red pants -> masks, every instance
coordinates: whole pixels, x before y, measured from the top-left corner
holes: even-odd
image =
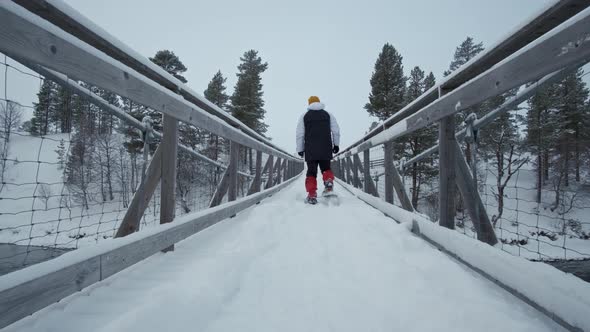
[[[329,180],[332,181],[334,180],[334,175],[330,168],[330,161],[307,161],[307,167],[308,167],[306,175],[305,184],[306,191],[307,191],[309,196],[313,197],[317,197],[317,179],[316,181],[317,173],[318,164],[322,173],[323,181],[325,182]]]

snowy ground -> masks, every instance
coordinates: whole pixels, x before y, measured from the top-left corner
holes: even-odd
[[[71,196],[63,180],[63,171],[58,162],[56,149],[63,138],[67,152],[70,139],[70,134],[54,134],[42,138],[20,133],[12,136],[10,144],[8,167],[5,176],[5,184],[0,191],[0,243],[11,243],[21,245],[32,245],[65,248],[76,248],[81,245],[112,237],[125,213],[126,209],[116,193],[116,199],[105,204],[97,197],[90,201],[88,210],[82,208],[81,203]],[[46,208],[41,195],[42,186],[46,186],[50,192]],[[152,223],[154,208],[150,203],[144,223]]]
[[[398,224],[344,191],[340,192],[341,206],[305,205],[302,180],[261,203],[178,244],[174,253],[156,255],[114,276],[9,327],[7,331],[309,331],[559,331],[559,326],[485,279],[452,260],[412,234],[406,226]]]

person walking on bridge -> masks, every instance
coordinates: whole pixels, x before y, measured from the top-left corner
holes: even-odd
[[[312,204],[317,204],[317,171],[318,165],[321,170],[325,188],[323,194],[331,193],[333,189],[334,175],[330,166],[332,157],[332,153],[338,153],[340,137],[339,127],[334,116],[325,110],[325,106],[316,95],[308,98],[308,107],[306,112],[300,117],[296,131],[296,145],[299,156],[304,157],[307,165],[307,171],[305,181],[305,187],[308,194],[306,202]]]

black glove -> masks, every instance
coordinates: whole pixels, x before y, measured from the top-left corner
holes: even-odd
[[[298,152],[298,155],[301,157],[305,156],[304,155],[304,151],[300,151],[302,152]]]
[[[334,154],[337,154],[339,151],[339,146],[335,145],[334,144],[333,150],[332,150]]]

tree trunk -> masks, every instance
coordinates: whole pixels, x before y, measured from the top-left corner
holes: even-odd
[[[545,150],[544,153],[543,171],[544,173],[544,181],[548,181],[549,179],[549,165],[550,167],[549,160],[549,154],[548,150]]]
[[[537,156],[537,195],[536,199],[537,203],[541,203],[542,186],[543,176],[542,159],[540,151]]]
[[[418,183],[417,179],[418,175],[417,163],[413,163],[412,168],[412,205],[416,208],[418,204]]]
[[[109,193],[109,200],[113,200],[114,198],[112,182],[112,176],[111,167],[112,169],[111,160],[111,153],[110,140],[107,144],[106,153],[106,167],[107,173],[106,173],[108,189]]]
[[[565,159],[564,166],[564,186],[567,187],[569,186],[569,173],[570,169],[569,164],[569,146],[567,142],[565,143],[564,144],[564,151],[565,151],[564,155]]]
[[[574,147],[576,163],[576,182],[580,182],[580,129],[576,123],[576,127],[574,143]]]

